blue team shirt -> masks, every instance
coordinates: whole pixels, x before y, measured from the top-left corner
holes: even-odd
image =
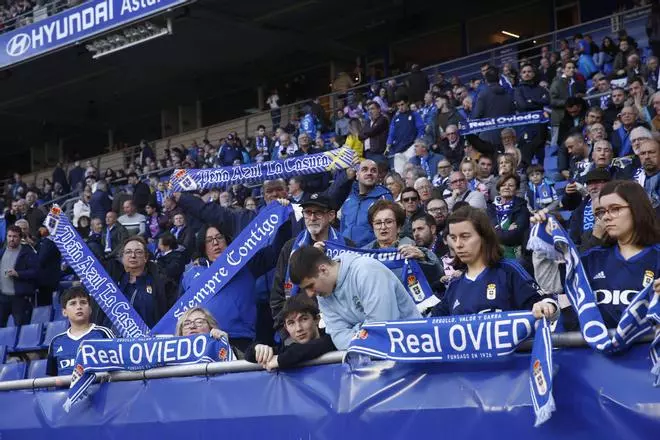
[[[433,316],[459,315],[518,310],[531,310],[533,304],[544,299],[543,291],[526,271],[515,260],[503,259],[495,266],[484,269],[475,280],[468,279],[465,273],[450,283],[442,300],[433,310]]]
[[[47,365],[47,373],[52,376],[59,375],[68,375],[72,374],[75,364],[75,358],[80,344],[83,340],[96,339],[113,339],[114,335],[108,328],[92,324],[88,331],[84,334],[77,337],[71,335],[69,329],[65,332],[56,335],[52,340],[49,346]]]
[[[589,281],[596,296],[596,300],[604,322],[608,328],[616,327],[623,313],[635,295],[660,275],[660,245],[656,245],[646,248],[636,255],[627,260],[621,255],[617,245],[609,247],[596,247],[585,252],[581,258]]]

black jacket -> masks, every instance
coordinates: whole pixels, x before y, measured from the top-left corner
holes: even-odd
[[[28,209],[25,218],[29,222],[30,230],[30,234],[35,237],[39,235],[38,231],[46,217],[46,214],[42,208],[34,205]]]
[[[117,221],[113,226],[110,232],[110,244],[111,252],[105,256],[108,258],[113,258],[117,257],[120,250],[124,242],[129,236],[129,234],[126,228]],[[106,244],[107,227],[105,227],[101,234],[101,243],[102,249],[105,253]]]
[[[496,209],[492,203],[487,206],[487,213],[491,221],[491,224],[495,227],[496,233],[502,244],[506,246],[520,246],[524,244],[525,236],[530,228],[530,213],[527,207],[527,202],[522,198],[515,196],[513,200],[513,205],[511,213],[511,217],[512,223],[515,223],[517,227],[512,230],[505,231],[500,228],[498,223]]]
[[[526,112],[530,111],[541,110],[550,104],[550,98],[549,91],[546,89],[533,82],[522,81],[514,90],[514,100],[517,111]]]
[[[112,208],[112,201],[109,197],[107,192],[98,190],[92,194],[89,204],[90,204],[90,213],[91,219],[96,218],[100,218],[105,225],[105,216]]]
[[[133,200],[139,212],[143,212],[146,205],[150,201],[152,196],[149,186],[143,182],[139,182],[134,186],[132,200]]]
[[[59,250],[50,238],[42,238],[39,244],[37,254],[39,265],[38,278],[37,283],[38,287],[42,287],[54,289],[58,287],[62,272],[61,271],[61,254]]]
[[[314,359],[324,354],[332,351],[336,351],[336,348],[332,341],[330,335],[326,334],[321,329],[321,333],[320,337],[304,344],[294,343],[287,345],[281,344],[274,348],[274,352],[278,357],[277,361],[280,369],[290,368],[300,363]],[[256,363],[255,351],[256,343],[249,346],[245,353],[245,360],[252,363]]]
[[[515,108],[510,94],[502,87],[498,84],[490,84],[479,94],[472,113],[472,118],[480,118],[495,117],[505,115],[509,115],[515,113]]]
[[[365,123],[360,132],[358,137],[363,143],[366,139],[370,139],[370,147],[369,152],[374,153],[383,154],[385,150],[389,127],[389,123],[386,117],[382,115],[371,124],[371,121]]]
[[[182,248],[178,248],[165,255],[158,257],[157,263],[162,273],[170,279],[173,283],[178,284],[180,281],[185,270],[185,266],[189,259],[186,252]]]

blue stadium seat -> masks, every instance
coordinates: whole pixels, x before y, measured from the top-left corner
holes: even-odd
[[[5,362],[6,358],[7,347],[3,345],[0,345],[0,364],[2,364]]]
[[[34,308],[32,312],[31,320],[31,324],[46,323],[52,321],[53,310],[52,306],[42,306]]]
[[[25,378],[27,368],[27,364],[23,362],[16,363],[12,363],[8,364],[0,365],[0,381],[20,380]]]
[[[47,324],[46,327],[45,337],[44,338],[42,348],[48,348],[52,339],[57,335],[66,331],[69,325],[68,321],[54,321]]]
[[[7,322],[6,327],[15,327],[15,323],[14,319],[12,315],[10,315]]]
[[[43,328],[43,324],[39,323],[37,324],[33,324],[25,325],[20,328],[18,339],[14,351],[30,351],[40,349],[42,348]]]
[[[31,379],[36,378],[46,377],[47,359],[42,359],[38,360],[31,361],[28,369],[27,378]]]
[[[17,338],[18,330],[16,327],[7,327],[5,328],[0,328],[0,345],[6,346],[10,351],[15,346]]]

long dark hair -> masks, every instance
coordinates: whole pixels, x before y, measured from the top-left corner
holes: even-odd
[[[207,230],[212,227],[218,230],[225,238],[228,247],[231,244],[232,238],[219,224],[205,224],[197,234],[196,239],[196,245],[197,251],[195,255],[193,255],[193,260],[200,258],[207,258],[206,251],[206,242],[205,244]]]
[[[502,259],[503,255],[500,243],[495,231],[486,213],[482,210],[468,205],[460,207],[451,213],[447,219],[446,226],[448,232],[449,230],[449,225],[467,221],[471,223],[475,230],[482,240],[482,247],[481,251],[484,256],[485,263],[488,267],[492,267],[499,263]],[[457,256],[454,262],[456,266],[465,266]]]
[[[660,223],[657,218],[656,213],[645,190],[637,182],[631,181],[616,180],[606,183],[599,193],[599,199],[606,195],[615,194],[622,198],[628,204],[633,220],[633,230],[632,243],[636,245],[645,247],[660,243]],[[604,238],[604,242],[607,246],[611,246],[617,243],[617,240],[609,236],[606,231]]]

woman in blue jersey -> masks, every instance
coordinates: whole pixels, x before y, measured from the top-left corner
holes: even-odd
[[[594,211],[596,221],[604,231],[603,245],[589,249],[581,255],[581,260],[594,293],[605,324],[610,328],[616,327],[623,313],[636,294],[651,283],[660,275],[660,225],[645,190],[637,182],[616,180],[607,183],[602,189],[599,196],[599,205]],[[532,217],[532,223],[545,221],[545,213],[541,212]],[[656,283],[656,292],[660,291],[660,283]]]
[[[545,296],[541,290],[531,277],[516,261],[503,258],[501,245],[487,215],[480,209],[464,206],[453,212],[447,220],[448,228],[448,243],[456,255],[456,267],[462,267],[463,273],[449,284],[441,301],[433,310],[433,316],[458,315],[516,310],[532,310],[537,318],[545,317],[554,321],[558,315],[558,306],[551,296]]]

